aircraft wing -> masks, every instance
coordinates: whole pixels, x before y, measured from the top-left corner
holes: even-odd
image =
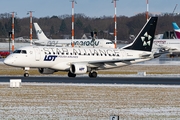
[[[96,61],[92,61],[91,63],[91,61],[87,63],[90,64],[102,64],[109,63],[122,62],[128,62],[126,61],[130,62],[128,61],[133,61],[137,59],[138,58],[133,58],[129,59],[118,59],[108,60]],[[139,59],[140,59],[140,58],[139,57]]]
[[[91,61],[87,63],[87,66],[92,68],[96,68],[102,66],[106,64],[113,66],[118,66],[114,63],[118,62],[127,63],[131,63],[129,62],[134,61],[141,58],[133,58],[135,59],[132,58],[130,59],[119,59],[107,60],[93,61],[91,63]]]
[[[156,58],[162,55],[163,54],[169,53],[169,51],[164,51],[166,52],[157,53],[145,55],[140,56],[143,57],[151,57]]]
[[[130,58],[132,59],[128,58],[130,59],[119,59],[105,60],[89,61],[90,62],[86,61],[82,62],[83,61],[79,62],[73,62],[69,64],[71,64],[80,63],[85,64],[89,67],[95,68],[105,64],[108,64],[115,65],[116,62],[128,62],[133,61],[137,59],[141,59],[139,58]]]
[[[139,56],[141,57],[136,58],[122,59],[115,59],[111,60],[97,61],[88,62],[89,65],[95,65],[96,66],[104,64],[113,64],[117,62],[121,62],[124,63],[134,61],[140,59],[155,58],[156,58],[162,55],[162,54],[169,53],[169,51],[165,51],[165,52],[158,53],[146,54]]]
[[[173,49],[173,47],[169,47],[164,45],[159,45],[155,44],[160,47],[160,49],[164,51],[168,51],[173,50],[171,51],[176,50],[178,49],[174,47]]]

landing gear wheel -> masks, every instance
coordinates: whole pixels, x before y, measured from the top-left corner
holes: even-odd
[[[92,78],[96,78],[97,76],[97,72],[93,71],[94,72],[89,72],[89,77]]]
[[[92,75],[91,72],[89,72],[89,76],[91,79]]]
[[[29,77],[29,73],[24,73],[24,77]]]
[[[31,69],[29,67],[25,67],[24,69],[23,67],[24,73],[24,77],[29,77],[29,71],[27,71]]]
[[[68,73],[68,77],[76,77],[76,74],[74,74],[69,71]]]

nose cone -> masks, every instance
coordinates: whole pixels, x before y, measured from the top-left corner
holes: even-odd
[[[4,62],[3,60],[4,64],[8,65],[12,65],[13,63],[12,58],[11,60],[9,56],[6,58],[5,58]]]

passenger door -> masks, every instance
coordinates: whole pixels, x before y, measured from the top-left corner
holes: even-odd
[[[40,51],[38,47],[34,47],[35,55],[35,60],[38,61],[40,60],[41,56],[41,55]]]

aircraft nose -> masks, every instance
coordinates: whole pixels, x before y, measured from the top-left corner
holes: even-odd
[[[8,57],[6,58],[5,59],[3,62],[5,63],[3,64],[10,65],[14,62]]]

